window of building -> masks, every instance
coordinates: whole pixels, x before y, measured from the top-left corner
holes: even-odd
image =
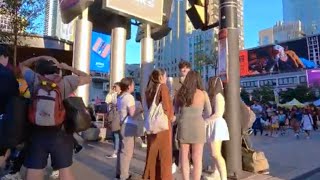
[[[306,83],[306,76],[300,76],[300,83]]]

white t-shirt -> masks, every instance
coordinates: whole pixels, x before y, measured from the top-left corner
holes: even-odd
[[[121,122],[132,124],[136,124],[136,121],[133,120],[132,117],[128,116],[129,112],[128,111],[129,107],[135,106],[135,100],[133,96],[131,94],[127,93],[123,93],[122,95],[118,97],[117,103],[117,107],[120,115],[120,118]]]

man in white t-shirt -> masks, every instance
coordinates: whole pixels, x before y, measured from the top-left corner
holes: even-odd
[[[260,115],[262,113],[263,109],[261,105],[256,101],[254,101],[254,103],[251,107],[252,111],[257,115]]]

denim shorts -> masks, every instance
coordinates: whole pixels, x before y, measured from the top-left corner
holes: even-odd
[[[73,138],[72,134],[67,134],[65,131],[59,130],[57,131],[37,131],[32,133],[30,141],[27,148],[26,157],[24,164],[25,167],[31,169],[44,169],[47,165],[47,161],[50,154],[51,160],[51,165],[54,170],[57,170],[69,167],[72,165],[73,147]]]

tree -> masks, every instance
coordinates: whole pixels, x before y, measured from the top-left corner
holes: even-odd
[[[279,95],[281,99],[281,103],[285,103],[290,101],[294,99],[294,98],[298,100],[298,101],[302,103],[309,102],[316,100],[315,90],[304,85],[300,85],[293,89],[292,88],[288,89],[285,91],[281,91],[279,94]]]
[[[250,95],[245,89],[241,89],[240,95],[242,100],[246,103],[244,104],[250,105],[251,101],[250,103]]]
[[[17,63],[17,46],[22,42],[19,42],[18,36],[22,35],[31,34],[40,31],[38,30],[44,26],[40,26],[44,23],[38,20],[39,17],[44,14],[45,6],[45,2],[42,0],[3,0],[3,2],[0,6],[0,15],[8,17],[9,21],[8,23],[10,30],[6,32],[1,30],[0,35],[2,42],[4,41],[13,46],[13,63],[15,67]]]
[[[218,63],[218,57],[219,59],[218,54],[218,52],[216,51],[211,51],[211,56],[207,57],[206,64],[212,67],[213,68],[215,73],[214,72],[215,76],[217,75]]]
[[[253,99],[261,102],[262,103],[267,104],[267,103],[275,101],[274,91],[273,91],[272,87],[268,86],[263,86],[263,87],[256,89],[253,90],[252,95]]]

